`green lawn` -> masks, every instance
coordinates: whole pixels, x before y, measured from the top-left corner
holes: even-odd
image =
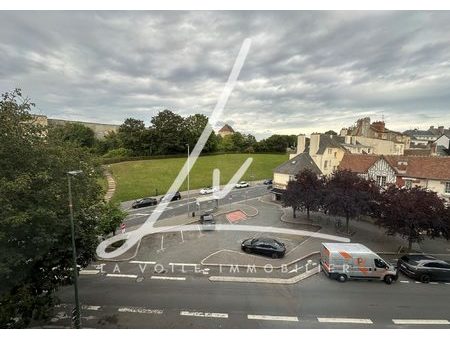
[[[134,161],[111,164],[111,171],[117,183],[116,191],[113,198],[114,201],[123,201],[135,199],[146,196],[151,196],[165,193],[173,182],[186,160],[186,158],[170,158],[168,159],[162,159]],[[242,180],[259,180],[267,178],[272,178],[274,168],[288,159],[288,155],[280,154],[225,154],[209,156],[199,157],[190,174],[190,185],[191,189],[196,189],[212,185],[212,173],[214,168],[219,168],[221,173],[221,185],[228,181],[248,157],[253,157],[253,161],[250,167],[244,176]],[[185,181],[179,191],[183,191],[187,190],[187,182]]]

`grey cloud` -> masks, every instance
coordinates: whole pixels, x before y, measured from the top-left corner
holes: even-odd
[[[142,119],[148,123],[152,115],[165,108],[184,114],[211,112],[222,89],[243,39],[251,36],[253,43],[238,83],[221,118],[236,129],[262,138],[274,133],[296,133],[340,129],[363,115],[378,118],[383,114],[392,129],[401,129],[441,124],[450,125],[450,81],[450,13],[444,12],[203,12],[0,12],[0,92],[19,87],[37,103],[42,112],[50,116],[118,123],[130,116]]]

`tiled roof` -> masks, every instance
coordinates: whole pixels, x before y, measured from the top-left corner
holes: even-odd
[[[325,152],[326,148],[343,148],[340,144],[345,142],[345,137],[339,136],[335,136],[323,134],[321,134],[320,137],[319,148],[317,152],[317,154],[322,154]]]
[[[343,158],[338,167],[341,170],[349,170],[353,172],[360,173],[366,173],[367,171],[380,157],[379,155],[366,155],[346,153]]]
[[[401,173],[402,176],[418,178],[441,180],[450,180],[450,157],[432,156],[400,156],[390,155],[384,157],[395,170],[398,165],[398,162],[407,162],[406,171]]]
[[[301,171],[305,169],[309,169],[310,170],[318,175],[322,174],[320,170],[317,166],[314,161],[308,153],[305,152],[300,154],[280,165],[274,169],[274,172],[283,174],[296,175]]]
[[[221,132],[230,132],[234,133],[234,131],[232,127],[230,125],[226,124],[218,131]]]
[[[441,180],[450,180],[450,156],[408,156],[386,155],[368,155],[350,154],[346,153],[343,158],[338,169],[345,170],[343,169],[350,170],[357,173],[366,173],[369,168],[378,160],[384,158],[393,168],[399,175],[407,177],[428,179]]]

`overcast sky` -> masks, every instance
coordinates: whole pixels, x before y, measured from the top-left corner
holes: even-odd
[[[127,117],[139,118],[149,124],[151,116],[166,108],[185,116],[194,113],[210,114],[228,76],[243,39],[252,37],[252,45],[238,83],[224,111],[223,120],[242,132],[254,134],[258,139],[274,133],[291,134],[318,132],[350,126],[357,118],[369,116],[374,120],[385,119],[388,128],[401,131],[411,128],[444,125],[450,128],[450,13],[442,12],[0,12],[0,93],[18,87],[37,104],[42,113],[50,117],[119,124]]]

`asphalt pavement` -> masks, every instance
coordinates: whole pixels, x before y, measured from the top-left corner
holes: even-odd
[[[399,281],[391,285],[376,281],[349,281],[343,284],[329,279],[321,273],[293,285],[254,284],[225,282],[212,282],[203,276],[190,276],[184,279],[153,279],[142,282],[128,278],[109,278],[104,275],[81,276],[79,285],[84,327],[101,328],[448,328],[450,323],[450,283],[430,284],[417,283],[402,276]],[[51,322],[44,324],[56,327],[69,327],[71,322],[68,316],[73,305],[73,288],[67,287],[60,291],[61,306],[55,309],[55,314]]]

